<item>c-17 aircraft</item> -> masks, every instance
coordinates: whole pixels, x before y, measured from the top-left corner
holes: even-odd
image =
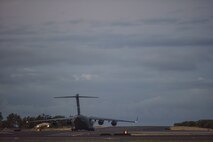
[[[85,96],[81,96],[78,94],[74,95],[76,96],[69,96],[53,97],[56,98],[74,98],[76,99],[77,109],[77,115],[67,118],[63,118],[51,119],[43,120],[46,121],[64,121],[62,120],[70,121],[71,123],[71,129],[72,131],[83,130],[94,131],[95,129],[93,125],[97,120],[99,125],[103,125],[105,120],[106,121],[111,122],[112,127],[117,125],[117,122],[121,122],[136,123],[137,121],[137,120],[135,121],[123,120],[107,118],[94,117],[90,117],[82,115],[81,116],[80,109],[80,103],[79,98],[97,98],[99,97]]]

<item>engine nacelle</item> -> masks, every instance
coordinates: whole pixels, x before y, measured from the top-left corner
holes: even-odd
[[[105,124],[104,123],[104,120],[98,120],[98,124],[101,125]]]
[[[52,124],[53,126],[57,127],[58,126],[58,122],[57,121],[53,121]]]
[[[113,120],[111,123],[112,126],[116,126],[117,125],[117,121]]]

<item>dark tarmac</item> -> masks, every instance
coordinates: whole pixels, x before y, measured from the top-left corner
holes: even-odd
[[[73,132],[67,129],[61,130],[51,130],[51,129],[38,132],[32,129],[33,130],[23,130],[19,132],[17,132],[7,129],[0,131],[0,142],[19,141],[25,142],[26,141],[34,142],[41,141],[51,142],[60,141],[68,142],[81,141],[138,141],[159,141],[163,141],[167,140],[172,141],[198,141],[213,141],[213,131],[174,131],[168,130],[168,127],[142,127],[136,126],[138,127],[114,127],[96,128],[96,131],[93,132],[89,131],[83,131]],[[129,135],[123,135],[123,130],[127,130],[129,133]]]

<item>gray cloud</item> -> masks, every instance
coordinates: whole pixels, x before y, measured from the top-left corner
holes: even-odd
[[[179,21],[177,19],[173,18],[161,18],[157,19],[148,19],[142,20],[142,23],[150,25],[155,24],[175,24]]]
[[[211,1],[190,1],[186,3],[178,2],[158,1],[108,2],[101,3],[97,1],[92,2],[83,1],[79,2],[67,1],[60,2],[54,1],[50,4],[48,0],[43,2],[25,1],[2,1],[0,7],[0,17],[1,21],[0,28],[0,110],[5,116],[13,111],[23,116],[30,115],[37,115],[41,113],[68,115],[76,113],[75,100],[54,100],[53,96],[72,95],[78,93],[85,95],[100,96],[98,100],[82,100],[82,112],[87,115],[94,115],[125,119],[135,119],[138,115],[142,121],[138,124],[149,125],[169,125],[178,121],[203,119],[212,117],[212,95],[213,79],[212,75],[213,69],[212,29]]]

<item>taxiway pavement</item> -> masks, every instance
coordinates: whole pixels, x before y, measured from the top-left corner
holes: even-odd
[[[62,141],[66,142],[81,141],[127,141],[150,140],[190,140],[204,140],[213,141],[213,131],[174,131],[168,130],[168,127],[108,127],[104,128],[97,128],[96,131],[83,131],[73,132],[69,130],[51,130],[51,129],[38,132],[34,130],[23,130],[19,132],[15,132],[11,130],[7,129],[0,131],[0,142],[17,141],[24,141],[22,142],[29,141],[33,142],[36,141],[45,141],[49,142]],[[126,129],[130,135],[123,135],[123,133]]]

